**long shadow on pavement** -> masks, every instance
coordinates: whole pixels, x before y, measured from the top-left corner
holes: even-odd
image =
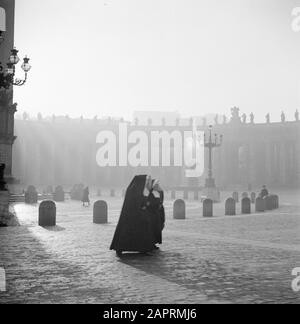
[[[239,303],[300,303],[299,297],[285,286],[280,286],[280,282],[276,281],[276,278],[272,278],[268,277],[262,273],[257,273],[255,276],[248,273],[243,272],[243,269],[235,269],[235,271],[222,264],[197,256],[176,252],[161,251],[147,257],[136,254],[128,254],[123,256],[120,261],[127,265],[144,272],[164,279],[182,286],[189,289],[196,290],[205,294],[212,299],[229,301]]]
[[[49,253],[43,245],[32,233],[25,225],[18,227],[14,227],[0,228],[0,267],[5,268],[6,278],[6,292],[0,292],[0,304],[47,303],[77,303],[84,302],[83,297],[83,290],[87,295],[88,291],[89,278],[86,269],[74,263],[58,259],[57,255]],[[91,295],[96,296],[100,302],[104,299],[100,298],[106,289],[95,288],[89,287],[91,290]],[[52,230],[59,231],[65,229],[58,226]]]

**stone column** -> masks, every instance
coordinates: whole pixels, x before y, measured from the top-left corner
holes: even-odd
[[[272,185],[274,181],[275,168],[274,161],[275,157],[274,150],[274,143],[272,142],[268,142],[267,145],[268,145],[267,152],[267,161],[269,161],[269,173],[268,184]]]
[[[49,143],[49,178],[49,185],[55,185],[55,150],[55,144],[54,140],[50,140],[52,141]]]
[[[229,166],[229,157],[228,146],[224,143],[221,147],[222,152],[221,154],[222,158],[221,165],[221,182],[223,186],[225,186],[229,184],[228,174]]]
[[[15,226],[19,225],[17,219],[14,214],[9,211],[9,192],[7,191],[0,191],[0,227],[3,226]]]
[[[272,157],[271,159],[272,151],[271,153],[272,149],[271,144],[270,142],[266,142],[265,145],[265,165],[266,175],[265,173],[266,182],[268,185],[271,181],[272,183]]]
[[[74,162],[72,158],[72,154],[71,143],[68,141],[66,144],[65,151],[66,149],[65,162],[65,170],[66,174],[65,179],[65,184],[72,186],[74,185],[72,175],[72,170],[74,166]]]
[[[90,184],[97,185],[97,170],[96,153],[96,149],[95,145],[92,145],[90,160],[91,172],[91,177],[92,183]],[[123,178],[123,173],[122,176]]]
[[[283,186],[287,185],[286,169],[286,165],[287,153],[286,147],[284,142],[281,142],[279,145],[279,161],[280,179],[280,185]]]
[[[235,185],[239,183],[239,176],[238,172],[239,168],[239,148],[237,143],[232,143],[232,147],[230,150],[230,154],[229,158],[230,164],[229,163],[230,168],[229,177],[230,175],[231,184],[233,184]]]
[[[41,157],[39,148],[39,144],[38,142],[36,143],[37,142],[33,143],[33,161],[32,170],[33,178],[33,182],[35,185],[39,185],[40,183],[40,161]]]
[[[226,175],[227,173],[227,162],[226,157],[227,159],[227,154],[226,149],[227,149],[225,145],[222,145],[221,148],[221,157],[220,155],[221,161],[220,160],[221,169],[220,180],[223,186],[226,186],[228,183]]]
[[[255,143],[250,142],[252,143],[249,146],[249,181],[252,185],[256,185],[257,183],[256,179],[255,164]]]
[[[78,148],[77,152],[78,160],[77,177],[78,180],[76,181],[79,183],[84,183],[84,172],[83,167],[84,169],[84,162],[83,164],[84,158],[84,149],[82,141],[78,143]]]
[[[213,167],[213,174],[216,181],[217,186],[222,184],[221,175],[221,147],[214,150]]]
[[[295,173],[296,183],[297,187],[300,187],[300,147],[299,142],[300,138],[298,138],[298,141],[294,144],[295,150],[294,160],[295,166]]]
[[[273,171],[274,169],[273,178],[273,182],[276,186],[277,185],[280,183],[280,143],[274,143],[273,152]]]

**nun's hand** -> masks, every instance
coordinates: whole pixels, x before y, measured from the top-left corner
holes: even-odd
[[[164,191],[163,190],[161,187],[159,182],[155,184],[153,188],[153,190],[160,192]]]

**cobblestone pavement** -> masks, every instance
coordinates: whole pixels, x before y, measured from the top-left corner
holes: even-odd
[[[92,207],[85,208],[76,202],[57,203],[57,226],[53,228],[42,228],[37,226],[38,206],[16,204],[15,208],[22,226],[15,228],[0,228],[0,267],[5,268],[7,283],[6,292],[0,292],[0,303],[300,303],[300,293],[292,292],[291,283],[294,278],[291,273],[293,268],[300,267],[300,197],[297,192],[281,193],[281,208],[273,212],[243,216],[224,216],[224,203],[215,206],[215,217],[207,219],[202,217],[201,203],[192,201],[187,202],[187,219],[179,221],[172,220],[172,201],[166,201],[167,220],[163,244],[160,251],[150,256],[131,254],[119,260],[109,248],[119,214],[122,198],[107,198],[109,206],[109,225],[92,225]]]

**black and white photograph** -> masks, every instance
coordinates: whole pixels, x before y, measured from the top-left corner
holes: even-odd
[[[85,304],[98,306],[97,320],[200,320],[199,304],[300,304],[300,0],[0,0],[0,304]]]

